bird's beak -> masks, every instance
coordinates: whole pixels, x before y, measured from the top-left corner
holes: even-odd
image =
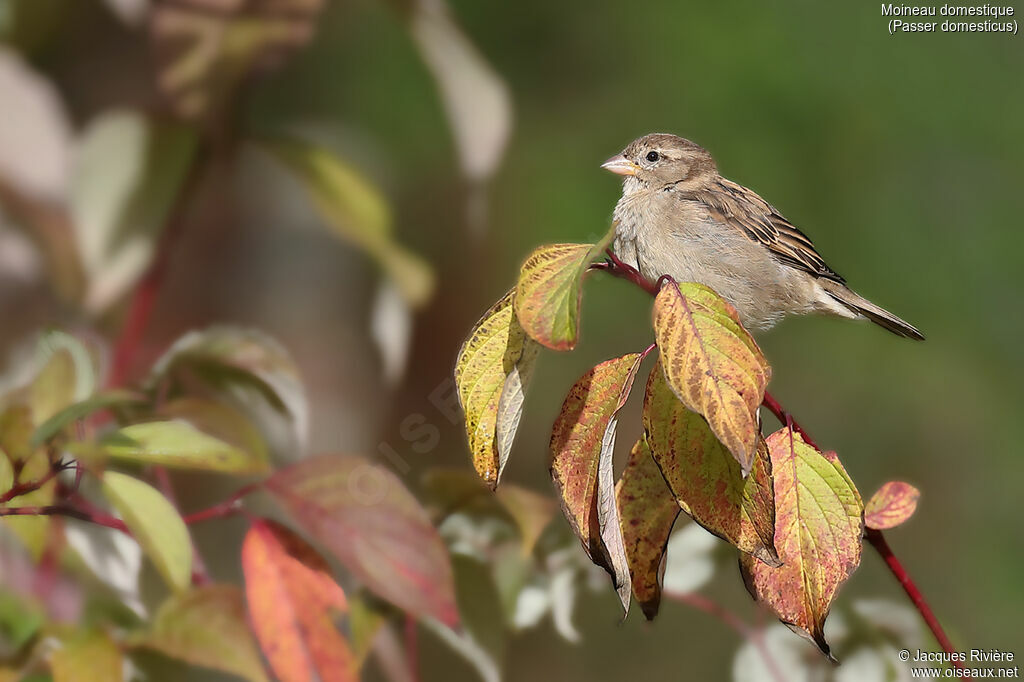
[[[600,166],[615,174],[623,176],[636,176],[640,168],[636,164],[629,160],[623,154],[619,154],[610,158]]]

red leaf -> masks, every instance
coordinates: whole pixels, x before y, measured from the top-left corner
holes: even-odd
[[[680,511],[680,507],[655,462],[645,439],[641,438],[634,446],[616,489],[616,495],[621,517],[621,524],[634,594],[647,618],[651,621],[658,612],[662,589],[662,567],[670,533]]]
[[[628,564],[621,532],[612,471],[612,460],[618,411],[626,402],[636,373],[644,356],[636,352],[601,363],[590,370],[571,388],[553,428],[550,446],[552,455],[551,472],[566,516],[592,561],[606,569],[612,577],[623,605],[627,610],[631,591]]]
[[[347,610],[345,595],[331,576],[328,564],[310,545],[285,527],[268,520],[258,520],[253,523],[243,543],[242,560],[252,627],[274,673],[283,682],[309,682],[315,673],[322,682],[341,682],[357,679],[356,667],[348,643],[332,622],[332,612]]]
[[[328,549],[363,583],[372,591],[410,613],[434,617],[452,627],[458,623],[451,564],[446,548],[424,509],[391,472],[362,458],[324,455],[307,459],[278,472],[265,482],[266,488],[304,530]]]
[[[920,494],[919,490],[907,483],[898,481],[891,481],[884,484],[870,499],[865,507],[865,525],[870,528],[881,530],[891,529],[900,525],[907,521],[915,512]]]

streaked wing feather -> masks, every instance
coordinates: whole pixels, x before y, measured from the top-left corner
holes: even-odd
[[[845,284],[845,280],[828,266],[816,250],[809,238],[793,225],[772,206],[752,191],[724,178],[719,178],[711,189],[687,193],[686,198],[701,202],[706,206],[713,217],[741,228],[747,236],[765,246],[781,262],[814,275]]]

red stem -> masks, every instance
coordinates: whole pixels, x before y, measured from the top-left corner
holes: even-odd
[[[186,222],[189,200],[192,196],[205,166],[205,151],[201,145],[179,190],[176,200],[159,239],[152,261],[136,288],[131,300],[126,318],[115,346],[108,385],[112,387],[119,387],[125,384],[149,322],[170,263],[172,253]]]
[[[880,555],[892,573],[900,583],[909,598],[919,612],[940,645],[945,652],[951,654],[955,652],[954,646],[944,631],[930,606],[911,577],[891,549],[881,531],[873,528],[867,528],[865,534],[865,538]],[[954,667],[964,671],[964,663],[952,657],[951,663]],[[962,679],[972,679],[968,677]]]
[[[944,651],[950,654],[956,653],[953,646],[934,614],[930,606],[914,582],[894,554],[880,531],[867,528],[866,538],[873,548],[879,553],[901,585]],[[635,269],[621,261],[609,249],[608,254],[610,262],[593,264],[590,269],[601,270],[632,282],[653,296],[657,295],[658,287],[644,278]],[[785,425],[800,433],[806,443],[820,451],[821,449],[802,426],[787,412],[777,400],[766,391],[762,403],[770,411]],[[959,669],[964,669],[963,662],[953,660],[953,666]]]
[[[0,504],[4,504],[15,498],[32,492],[41,488],[52,479],[61,471],[68,467],[61,464],[52,465],[49,472],[43,477],[39,479],[18,484],[14,486],[4,494],[0,495]]]
[[[262,485],[261,483],[254,483],[238,490],[229,498],[206,509],[182,516],[184,522],[188,525],[214,519],[224,518],[243,512],[241,502],[242,498],[254,491]]]
[[[74,518],[121,531],[127,534],[131,534],[127,527],[121,520],[109,515],[93,511],[88,511],[81,508],[64,503],[59,504],[33,507],[16,507],[0,508],[0,516],[23,516],[28,515],[35,516],[56,515]]]

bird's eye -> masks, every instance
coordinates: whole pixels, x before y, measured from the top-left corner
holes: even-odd
[[[660,156],[657,151],[651,151],[646,155],[646,159],[650,162],[655,162],[659,160]]]

